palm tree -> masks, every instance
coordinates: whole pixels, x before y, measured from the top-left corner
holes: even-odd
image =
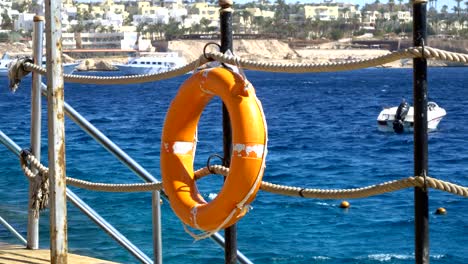
[[[259,29],[264,27],[265,21],[264,17],[260,16],[256,16],[258,17],[254,17],[253,22],[254,29],[258,35],[259,32]]]
[[[200,25],[201,25],[204,32],[208,33],[209,31],[209,26],[211,23],[211,21],[205,18],[202,18],[200,21]]]
[[[457,10],[457,17],[460,18],[460,13],[461,9],[460,6],[460,2],[463,0],[455,0],[457,3],[456,12]]]
[[[399,11],[403,10],[402,9],[402,4],[403,0],[398,0],[399,4]]]
[[[199,33],[203,30],[202,29],[201,25],[197,23],[197,24],[190,25],[192,26],[189,29],[190,33]]]
[[[393,0],[389,0],[388,3],[390,11],[391,12],[393,13],[395,4],[395,1]],[[433,0],[429,0],[431,1]]]
[[[289,11],[289,7],[285,2],[284,0],[277,0],[276,3],[276,7],[275,14],[274,16],[276,21],[287,20],[288,18]]]
[[[443,17],[446,18],[448,14],[448,7],[447,5],[443,5],[441,11]]]
[[[2,20],[2,24],[0,25],[2,29],[13,29],[13,22],[9,15],[8,14],[6,9],[4,9],[2,15],[1,13]]]
[[[245,10],[240,12],[242,12],[241,14],[242,19],[243,17],[244,24],[243,22],[244,28],[244,33],[246,33],[247,23],[247,22],[252,15],[249,11]]]

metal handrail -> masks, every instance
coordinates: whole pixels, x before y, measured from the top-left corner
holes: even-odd
[[[5,220],[0,216],[0,223],[4,226],[14,235],[25,245],[27,245],[27,240],[13,227]]]
[[[68,199],[79,209],[94,222],[111,236],[115,240],[132,254],[136,258],[143,263],[153,263],[153,261],[146,255],[134,245],[123,235],[82,200],[72,191],[67,188],[66,193]],[[12,153],[19,157],[20,156],[21,148],[12,140],[0,130],[0,142],[4,144]]]

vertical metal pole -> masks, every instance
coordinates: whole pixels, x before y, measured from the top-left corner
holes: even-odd
[[[231,5],[233,4],[228,1],[220,1],[219,3],[221,7],[220,14],[221,52],[225,52],[229,50],[233,51],[232,18],[232,12]],[[231,162],[232,142],[232,130],[230,122],[229,114],[225,105],[223,104],[222,108],[223,116],[223,138],[224,166],[229,167]],[[225,263],[230,264],[237,263],[237,228],[235,224],[225,229]]]
[[[31,152],[39,161],[41,158],[41,110],[42,106],[41,99],[41,83],[42,85],[41,75],[34,72],[32,74],[31,110],[31,129],[30,134]],[[29,199],[29,203],[27,239],[27,248],[32,249],[39,249],[39,213],[34,211],[32,199]],[[44,17],[35,15],[33,20],[34,22],[33,49],[33,57],[35,64],[41,64],[43,54],[43,39]],[[30,181],[29,190],[29,197],[32,197],[35,191],[40,185],[41,179],[38,177]],[[34,167],[32,172],[37,173],[37,171]]]
[[[159,191],[156,191],[152,192],[152,207],[153,213],[152,211],[153,231],[153,248],[154,260],[154,264],[162,264],[162,247],[161,224],[161,218],[160,197],[160,193]]]
[[[413,58],[414,70],[414,76],[413,74],[414,84],[413,96],[414,102],[414,173],[418,176],[426,176],[428,173],[428,150],[427,117],[427,60],[424,58]],[[414,191],[415,206],[415,262],[418,264],[425,264],[429,263],[429,247],[428,192],[427,188],[422,188],[416,187]],[[426,38],[427,34],[426,29],[426,0],[415,0],[413,3],[413,42],[414,46],[423,46],[427,44]]]
[[[48,103],[48,150],[50,190],[50,235],[51,263],[56,264],[67,263],[67,222],[66,199],[66,182],[65,173],[66,169],[65,154],[65,128],[64,97],[64,86],[62,62],[61,19],[61,0],[46,0],[45,4],[46,24],[47,81],[48,91],[47,93]]]

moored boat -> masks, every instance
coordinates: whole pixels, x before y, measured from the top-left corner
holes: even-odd
[[[414,109],[404,100],[400,105],[396,107],[384,108],[380,113],[377,119],[378,127],[379,130],[385,132],[394,132],[398,133],[409,132],[413,131],[414,121]],[[434,102],[428,102],[427,108],[428,132],[436,130],[438,125],[442,119],[446,114],[445,109],[441,108]]]
[[[157,53],[152,53],[147,56],[131,58],[127,63],[123,64],[112,64],[115,66],[125,75],[131,75],[152,74],[159,73],[171,70],[185,65],[185,59],[181,57],[175,52],[159,52]]]
[[[7,53],[4,53],[1,59],[0,60],[0,76],[7,76],[8,74],[8,69],[9,65],[12,60]]]

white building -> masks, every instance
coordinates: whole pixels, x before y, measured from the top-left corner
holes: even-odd
[[[183,8],[174,8],[172,9],[168,9],[169,15],[169,17],[173,18],[178,22],[182,23],[186,22],[184,20],[188,17],[188,13],[187,9]]]
[[[122,14],[117,14],[109,12],[106,12],[104,18],[105,16],[105,19],[101,19],[100,21],[102,25],[107,26],[113,26],[114,28],[118,28],[122,27],[124,19],[124,15]]]
[[[3,10],[7,9],[11,9],[12,5],[12,0],[0,0],[0,11],[1,11],[0,13],[3,13]]]
[[[76,49],[77,38],[81,38],[81,44],[83,49],[113,49],[132,50],[138,47],[140,51],[149,51],[152,49],[151,40],[145,40],[140,37],[136,42],[138,34],[135,32],[104,33],[67,33],[63,32],[62,35],[62,45],[64,50],[69,50]],[[138,46],[134,45],[138,42]]]
[[[20,14],[19,14],[17,19],[13,21],[13,27],[15,31],[21,31],[28,32],[32,32],[34,23],[33,20],[35,14],[31,13],[22,13]]]
[[[400,22],[401,23],[408,23],[412,22],[412,16],[410,12],[408,11],[398,11],[397,14],[398,19]]]
[[[139,15],[134,15],[132,24],[136,26],[137,25],[141,23],[148,23],[153,24],[160,23],[167,24],[169,21],[169,10],[166,8],[159,8],[155,9],[152,9],[150,13]]]

